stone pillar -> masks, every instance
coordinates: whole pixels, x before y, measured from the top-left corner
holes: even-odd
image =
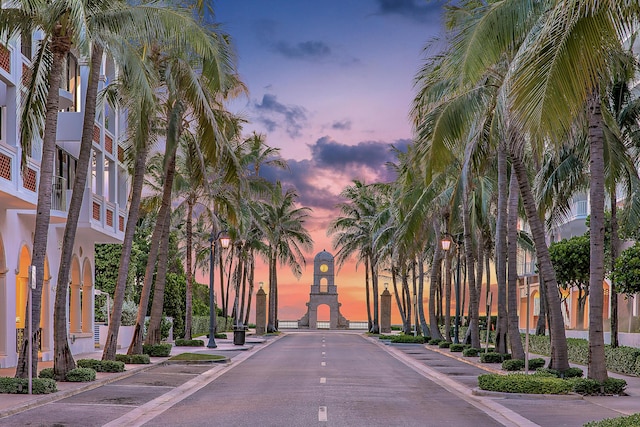
[[[266,331],[266,294],[261,286],[256,295],[256,335],[264,335]]]
[[[385,286],[385,289],[381,295],[380,308],[381,312],[380,317],[380,333],[391,333],[391,294]]]

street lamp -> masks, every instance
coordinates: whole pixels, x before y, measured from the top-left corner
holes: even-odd
[[[216,318],[216,314],[214,296],[214,258],[218,240],[220,241],[220,245],[224,248],[228,247],[230,243],[230,239],[227,233],[227,230],[220,230],[215,237],[212,233],[209,239],[210,247],[210,275],[209,298],[210,317],[209,334],[209,340],[207,346],[209,348],[216,348],[217,346],[215,340]]]
[[[459,344],[459,333],[460,313],[461,309],[460,304],[460,249],[462,242],[452,235],[448,233],[444,233],[444,236],[441,242],[442,249],[446,251],[450,250],[452,241],[456,244],[457,254],[457,265],[455,289],[455,294],[456,302],[455,309],[454,332],[454,343]]]

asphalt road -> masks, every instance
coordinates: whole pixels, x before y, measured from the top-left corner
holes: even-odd
[[[500,424],[478,409],[417,373],[359,334],[350,334],[331,332],[304,332],[287,335],[150,421],[146,426],[422,426],[495,426]]]

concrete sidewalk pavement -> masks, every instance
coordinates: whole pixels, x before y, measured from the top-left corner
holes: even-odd
[[[166,364],[169,358],[179,354],[191,352],[195,353],[218,354],[226,356],[230,359],[244,351],[251,350],[254,345],[264,343],[266,338],[248,335],[244,346],[233,345],[233,338],[216,340],[217,348],[211,349],[204,347],[179,347],[173,346],[169,357],[150,357],[151,363],[142,365],[138,364],[125,364],[125,372],[113,373],[97,372],[95,381],[89,382],[57,382],[58,392],[50,394],[0,394],[0,419],[33,408],[109,384],[154,368],[160,365]],[[101,360],[102,356],[102,350],[98,349],[94,352],[74,355],[74,360],[87,359]],[[9,368],[0,368],[0,377],[15,377],[15,367]],[[47,368],[53,367],[53,361],[38,362],[38,371]],[[119,349],[118,353],[126,353],[126,349]]]

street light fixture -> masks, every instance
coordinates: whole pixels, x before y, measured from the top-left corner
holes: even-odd
[[[448,233],[444,233],[444,237],[441,241],[441,246],[443,250],[448,251],[450,250],[452,241],[456,244],[457,256],[457,265],[455,289],[455,296],[456,300],[455,309],[454,332],[454,343],[459,344],[459,335],[460,313],[461,309],[460,304],[460,265],[461,261],[460,258],[461,252],[460,250],[462,241]]]
[[[226,249],[229,245],[231,240],[226,230],[221,230],[214,236],[212,233],[209,239],[210,247],[210,275],[209,298],[210,317],[209,334],[209,340],[207,346],[209,348],[217,348],[217,345],[215,341],[216,319],[217,318],[216,314],[214,296],[214,260],[217,244],[219,239],[221,247]]]

